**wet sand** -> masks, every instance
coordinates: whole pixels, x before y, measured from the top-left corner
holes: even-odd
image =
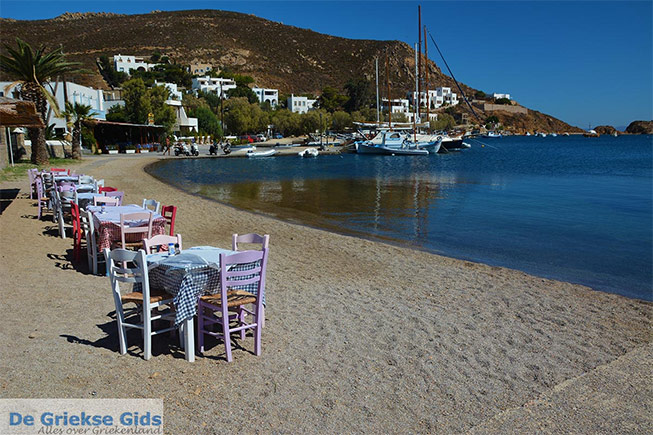
[[[54,222],[36,220],[35,202],[27,199],[27,180],[2,183],[2,189],[21,188],[17,198],[0,214],[0,232],[3,242],[0,265],[2,333],[0,337],[0,397],[159,397],[164,399],[167,433],[267,432],[370,432],[374,433],[433,432],[652,432],[651,304],[595,291],[582,286],[539,278],[517,271],[468,262],[287,223],[186,194],[147,175],[142,168],[160,157],[150,156],[88,157],[77,169],[126,192],[126,203],[140,203],[144,197],[179,206],[175,230],[183,235],[184,246],[205,245],[229,247],[232,233],[257,232],[271,234],[271,247],[267,289],[267,316],[261,357],[253,356],[253,339],[237,340],[233,363],[225,363],[223,346],[216,344],[192,364],[186,362],[176,341],[164,335],[153,340],[153,359],[144,362],[139,332],[129,334],[129,354],[120,357],[108,278],[89,274],[85,263],[72,263],[72,239],[58,239]]]

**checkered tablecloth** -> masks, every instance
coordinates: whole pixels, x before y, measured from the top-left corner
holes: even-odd
[[[180,324],[185,320],[196,315],[199,297],[206,294],[214,294],[220,292],[220,273],[219,256],[221,252],[229,255],[236,252],[212,247],[197,247],[182,251],[179,255],[169,257],[166,253],[148,254],[150,287],[154,289],[162,289],[174,296],[174,302],[176,310],[176,325]],[[232,266],[237,270],[249,270],[255,268],[259,262],[243,264]],[[241,288],[256,295],[258,291],[258,287],[255,283]],[[263,294],[263,303],[265,303],[265,295]],[[250,277],[241,277],[245,279]]]
[[[120,223],[120,214],[127,213],[145,212],[149,211],[138,205],[130,204],[131,205],[106,207],[103,214],[100,206],[88,206],[87,210],[93,212],[93,219],[96,232],[98,250],[101,251],[106,248],[111,249],[111,242],[121,240]],[[165,218],[159,214],[155,213],[153,217],[152,230],[152,236],[165,234]],[[128,234],[125,235],[126,241],[133,242],[138,241],[142,239],[142,235],[136,233]],[[136,223],[130,223],[130,226],[138,226],[147,225],[146,221]]]

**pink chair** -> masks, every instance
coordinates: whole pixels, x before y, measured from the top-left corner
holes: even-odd
[[[182,238],[180,234],[175,235],[177,236],[163,235],[158,235],[148,238],[143,239],[143,249],[145,250],[146,254],[150,254],[163,251],[168,251],[168,245],[173,242],[180,252],[182,249]]]
[[[238,244],[257,244],[261,245],[261,249],[268,249],[269,241],[269,235],[263,235],[263,236],[253,233],[243,235],[233,234],[232,237],[232,250],[238,251]]]
[[[138,249],[142,246],[143,239],[148,239],[152,238],[152,230],[153,212],[137,212],[135,213],[120,213],[120,231],[121,235],[120,246],[116,246],[125,249],[133,248]],[[140,237],[136,241],[126,241],[126,234],[134,234]],[[132,226],[128,223],[131,221],[141,221],[148,225],[140,226]],[[115,246],[119,243],[115,242],[111,244]]]
[[[124,196],[124,192],[122,191],[107,191],[109,192],[105,192],[105,196],[108,197],[114,197],[119,199],[118,203],[117,205],[121,207]]]
[[[250,233],[242,235],[233,234],[232,239],[232,250],[237,251],[245,249],[239,249],[239,244],[252,245],[261,245],[256,247],[259,250],[268,249],[269,245],[269,235],[261,235],[254,233]],[[261,327],[264,328],[265,326],[265,290],[264,285],[262,289],[263,293],[263,305],[260,313],[261,323]]]
[[[41,179],[37,177],[34,181],[35,182],[37,199],[38,201],[38,219],[41,219],[43,209],[48,208],[47,204],[49,203],[50,199],[45,195]]]
[[[261,334],[260,315],[263,304],[262,292],[265,282],[268,250],[264,247],[262,251],[245,251],[230,255],[220,254],[220,292],[214,295],[201,296],[198,306],[198,338],[200,353],[204,353],[204,334],[223,338],[225,346],[227,362],[232,362],[231,341],[230,333],[235,332],[241,332],[241,339],[245,339],[245,330],[254,329],[254,352],[257,356],[261,354]],[[210,330],[212,324],[222,325],[222,332],[214,332]],[[238,289],[244,287],[256,287],[256,293]],[[253,315],[253,323],[245,322],[245,314]],[[243,307],[248,304],[254,304],[253,312]],[[230,325],[230,321],[236,321],[235,328]],[[230,310],[237,310],[235,314],[229,314]]]
[[[120,198],[98,196],[94,196],[93,199],[93,204],[96,206],[100,205],[100,206],[104,205],[105,206],[118,206],[120,201]]]

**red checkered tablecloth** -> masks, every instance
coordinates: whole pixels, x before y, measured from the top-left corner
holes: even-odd
[[[98,251],[101,252],[105,248],[111,249],[111,245],[112,241],[121,241],[120,225],[116,221],[115,216],[116,212],[130,213],[147,211],[139,206],[132,205],[128,206],[111,207],[111,213],[104,214],[93,212],[94,226],[96,230],[97,243]],[[155,214],[152,224],[152,236],[165,234],[165,228],[166,220],[159,214]],[[126,236],[126,241],[133,242],[142,240],[142,234],[128,234]],[[95,209],[95,207],[89,207],[89,209]]]

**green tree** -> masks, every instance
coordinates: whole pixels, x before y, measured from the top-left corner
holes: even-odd
[[[128,122],[127,113],[126,115],[125,106],[121,105],[114,105],[107,111],[106,116],[106,121],[119,122]]]
[[[174,109],[165,102],[169,99],[169,91],[167,87],[163,86],[155,86],[148,90],[146,96],[149,101],[149,105],[154,116],[154,120],[155,124],[161,125],[165,126],[167,132],[171,131],[176,121],[176,117]]]
[[[210,108],[206,107],[199,107],[190,111],[190,116],[198,118],[198,126],[200,131],[210,135],[213,137],[222,137],[223,135],[222,129],[220,125],[220,121],[216,115]]]
[[[267,113],[262,111],[258,103],[249,103],[247,99],[243,97],[231,98],[225,101],[225,112],[224,119],[228,132],[235,134],[254,133],[265,129],[269,121]]]
[[[512,104],[510,99],[506,98],[499,98],[494,101],[495,104],[504,105],[510,105]]]
[[[72,158],[78,160],[82,158],[81,150],[82,134],[82,122],[91,118],[97,114],[92,111],[92,107],[89,105],[80,104],[76,102],[73,104],[66,102],[66,110],[64,114],[66,118],[72,120]]]
[[[247,98],[249,103],[257,103],[259,102],[258,98],[254,92],[246,85],[237,85],[236,89],[231,89],[226,92],[226,96],[229,98],[238,98],[243,97]]]
[[[139,124],[143,124],[147,123],[148,115],[151,111],[150,101],[147,95],[147,90],[144,81],[140,78],[135,78],[128,81],[123,84],[123,98],[125,102],[125,112],[128,122]]]
[[[289,110],[285,109],[279,109],[271,113],[271,122],[275,127],[275,129],[285,136],[296,135],[300,134],[301,130],[300,121],[300,115]]]
[[[338,90],[332,87],[328,86],[322,90],[322,94],[318,99],[318,103],[319,107],[331,113],[337,110],[341,110],[348,100],[347,96],[339,94]]]
[[[368,108],[372,103],[374,97],[371,84],[368,80],[361,78],[354,80],[350,80],[345,84],[344,88],[347,94],[348,99],[344,106],[345,110],[348,112],[358,111],[364,108]]]
[[[333,113],[331,121],[331,128],[336,131],[344,131],[352,126],[352,117],[348,112],[338,111]]]
[[[432,130],[441,131],[446,131],[452,129],[455,125],[455,120],[453,116],[447,113],[440,113],[437,120],[430,121],[429,125]]]
[[[120,72],[116,71],[114,66],[106,55],[103,55],[99,57],[100,69],[101,74],[109,86],[112,88],[118,87],[118,86],[129,78],[128,74],[124,72]]]
[[[486,98],[486,94],[482,91],[481,92],[480,90],[475,92],[474,97],[477,99],[482,99]]]
[[[56,101],[44,86],[54,78],[68,74],[81,72],[77,63],[67,62],[61,47],[48,52],[42,45],[36,51],[26,42],[16,37],[17,47],[11,47],[5,44],[5,50],[9,55],[0,55],[0,69],[7,74],[20,85],[20,92],[23,99],[34,103],[37,111],[41,116],[44,127],[29,128],[28,132],[32,145],[31,161],[36,164],[45,165],[49,162],[44,129],[47,124],[47,105],[48,101],[56,114],[59,110]]]

